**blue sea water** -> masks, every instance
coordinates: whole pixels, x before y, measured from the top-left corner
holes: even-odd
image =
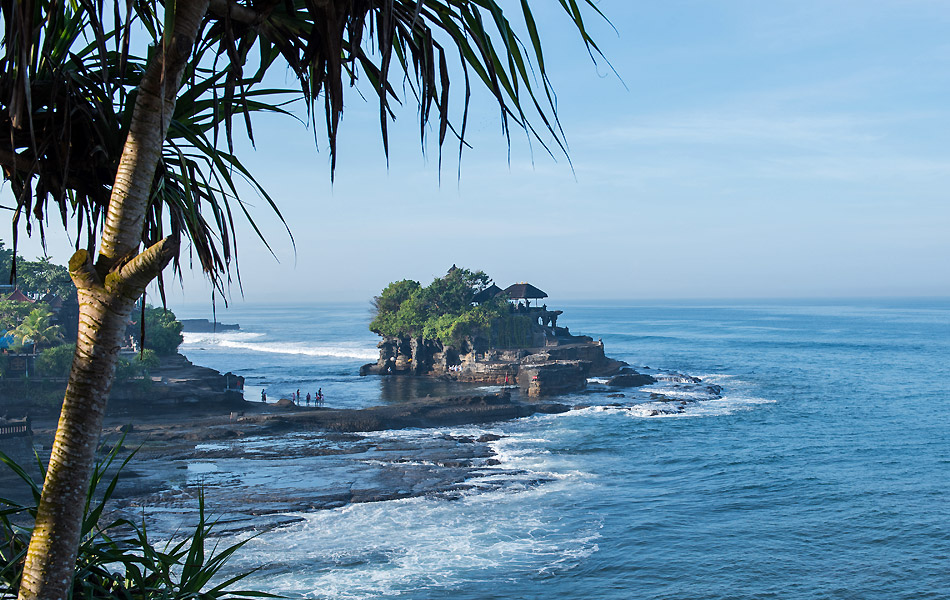
[[[521,598],[950,599],[950,300],[725,301],[564,303],[561,325],[604,341],[608,355],[638,366],[676,370],[722,386],[722,398],[697,402],[675,416],[611,406],[588,395],[565,396],[563,402],[595,405],[561,415],[548,415],[450,432],[492,432],[505,436],[492,444],[501,462],[498,476],[513,472],[532,474],[503,486],[478,487],[458,500],[425,497],[355,505],[300,514],[303,520],[252,539],[237,560],[237,567],[263,567],[248,585],[292,596],[320,598],[506,599]],[[266,389],[270,399],[323,388],[329,405],[357,407],[445,389],[357,375],[358,365],[374,360],[376,338],[365,329],[370,317],[367,304],[280,307],[237,306],[218,314],[220,321],[241,323],[241,333],[189,334],[182,351],[194,362],[246,376],[250,400]],[[412,430],[383,433],[394,438],[442,435],[446,430]],[[210,317],[203,307],[175,310],[181,317]]]

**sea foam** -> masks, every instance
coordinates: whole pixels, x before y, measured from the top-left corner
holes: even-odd
[[[318,357],[367,360],[374,360],[379,356],[376,349],[363,346],[351,345],[345,342],[330,344],[318,344],[303,342],[274,342],[254,341],[262,338],[265,334],[249,332],[211,334],[203,333],[184,333],[183,349],[206,347],[214,347],[224,349],[244,350],[272,354],[282,354]]]

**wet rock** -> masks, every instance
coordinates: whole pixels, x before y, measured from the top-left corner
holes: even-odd
[[[556,362],[546,361],[538,364],[522,364],[519,370],[517,380],[522,392],[529,396],[541,396],[568,393],[585,388],[592,364],[588,361],[562,361]]]
[[[638,387],[653,384],[657,381],[654,377],[647,375],[634,372],[613,376],[606,384],[611,387],[623,387],[623,388]]]
[[[484,434],[477,438],[477,442],[481,443],[485,443],[500,440],[503,436],[495,434]]]

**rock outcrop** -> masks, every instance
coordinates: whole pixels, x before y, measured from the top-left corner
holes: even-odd
[[[182,331],[186,332],[207,333],[230,331],[235,331],[240,330],[239,324],[225,324],[214,321],[214,322],[207,319],[181,319],[182,327]]]
[[[280,415],[264,415],[252,417],[245,417],[242,421],[262,423],[271,432],[305,427],[331,431],[351,432],[426,427],[438,427],[493,422],[528,416],[538,413],[553,414],[567,412],[571,408],[563,404],[551,402],[514,402],[507,390],[500,393],[446,398],[423,398],[401,403],[360,409],[323,409],[311,411],[299,410]]]
[[[657,379],[649,375],[639,373],[630,369],[625,368],[618,374],[610,378],[606,384],[611,387],[624,388],[638,387],[652,384],[657,382]]]
[[[142,385],[142,381],[133,381],[115,384],[110,397],[110,407],[112,411],[132,411],[146,407],[150,409],[168,405],[197,404],[227,404],[243,402],[244,377],[230,373],[223,374],[213,369],[195,365],[181,354],[161,357],[160,367],[151,370],[151,385]]]
[[[605,356],[603,343],[586,336],[572,336],[566,328],[556,327],[553,335],[540,335],[539,346],[513,349],[493,348],[479,341],[465,340],[459,349],[443,347],[439,342],[417,338],[385,338],[378,344],[380,355],[377,362],[362,365],[360,375],[413,375],[434,376],[465,382],[505,385],[518,385],[527,396],[542,396],[579,391],[585,387],[589,376],[611,376],[627,364]]]

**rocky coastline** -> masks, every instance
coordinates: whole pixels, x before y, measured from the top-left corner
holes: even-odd
[[[169,532],[196,513],[198,495],[205,488],[228,516],[219,534],[279,526],[301,518],[289,512],[334,508],[348,504],[424,496],[457,498],[473,487],[541,485],[537,474],[504,467],[496,444],[503,444],[505,428],[494,424],[538,414],[558,414],[578,409],[636,411],[645,416],[681,414],[689,403],[680,396],[635,389],[663,380],[713,399],[720,391],[693,378],[651,370],[641,373],[606,355],[603,343],[586,336],[575,336],[555,322],[559,312],[535,307],[511,311],[518,317],[533,323],[527,342],[516,348],[493,348],[481,340],[464,342],[458,351],[418,337],[385,337],[379,344],[379,360],[360,368],[360,375],[439,378],[461,383],[500,386],[501,391],[409,400],[359,409],[305,408],[285,399],[273,404],[244,401],[242,377],[195,365],[182,355],[164,357],[149,379],[121,382],[113,388],[102,438],[107,447],[122,437],[126,448],[136,448],[137,456],[125,473],[117,493],[118,509],[151,513],[150,519],[171,518]],[[56,424],[54,408],[33,417],[33,438],[21,442],[48,454]],[[289,482],[281,473],[292,460],[297,481]],[[14,488],[9,472],[0,474],[0,487]],[[575,394],[568,404],[549,399],[558,394]],[[190,325],[200,331],[221,327],[209,322]]]
[[[195,517],[199,492],[206,489],[218,509],[228,515],[218,532],[222,535],[280,526],[300,519],[297,512],[334,508],[349,504],[425,496],[457,498],[474,487],[542,485],[536,474],[507,468],[498,459],[496,443],[503,443],[505,429],[491,424],[538,414],[556,414],[576,410],[638,411],[646,416],[681,413],[689,403],[680,396],[635,389],[651,381],[672,384],[675,391],[699,391],[711,399],[717,397],[719,389],[689,376],[656,372],[649,376],[624,367],[611,379],[601,379],[569,404],[523,395],[513,387],[499,392],[439,398],[424,398],[360,409],[304,408],[287,401],[271,404],[244,401],[236,390],[228,390],[228,375],[194,365],[182,357],[169,360],[151,387],[159,392],[140,404],[127,399],[109,406],[103,440],[107,447],[123,437],[125,446],[138,454],[122,476],[115,507],[130,514],[148,513],[156,531],[173,531]],[[33,420],[33,444],[42,454],[49,451],[56,420],[49,416]],[[0,487],[13,490],[17,483],[7,472],[0,475]],[[286,480],[279,465],[289,465],[292,460],[296,479]],[[640,408],[645,401],[652,407],[643,412]]]
[[[444,347],[436,341],[425,340],[420,337],[385,337],[378,345],[380,353],[377,362],[363,365],[359,375],[416,376],[438,377],[462,382],[498,385],[517,385],[526,397],[542,397],[574,392],[585,389],[589,377],[609,377],[619,374],[628,363],[606,357],[603,342],[586,336],[574,336],[565,328],[550,328],[550,334],[541,336],[532,347],[511,349],[480,347],[467,339],[459,350]]]

